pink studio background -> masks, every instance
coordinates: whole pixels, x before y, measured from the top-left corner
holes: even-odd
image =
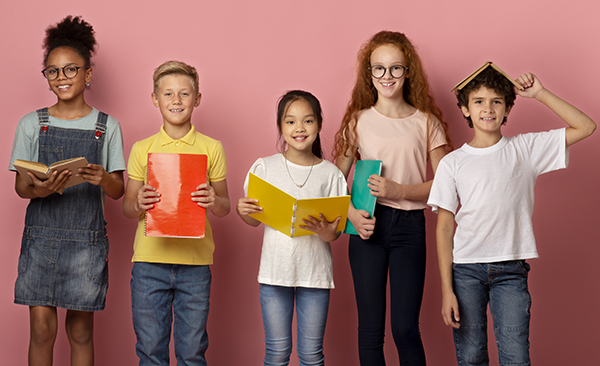
[[[152,71],[163,61],[176,58],[198,67],[203,99],[192,120],[200,131],[223,142],[229,162],[228,183],[233,206],[241,196],[244,176],[254,159],[276,153],[275,102],[286,89],[308,89],[321,100],[326,115],[322,137],[328,156],[353,83],[356,51],[365,40],[380,29],[404,31],[419,48],[435,94],[449,124],[457,148],[472,136],[449,91],[456,83],[486,60],[493,60],[512,76],[528,71],[537,73],[544,85],[600,122],[600,108],[597,102],[599,51],[594,42],[598,37],[597,16],[600,6],[589,0],[508,0],[498,4],[473,0],[441,1],[266,1],[127,1],[77,2],[57,0],[51,3],[40,1],[27,2],[27,9],[5,2],[0,17],[2,87],[0,91],[4,117],[1,151],[6,170],[16,123],[26,113],[56,102],[41,74],[44,28],[70,14],[81,15],[95,27],[100,47],[96,55],[92,88],[86,93],[87,102],[117,118],[123,127],[126,157],[133,143],[159,131],[161,116],[151,103]],[[534,221],[541,259],[532,260],[530,283],[533,300],[531,340],[532,361],[539,365],[587,365],[597,363],[596,347],[600,339],[599,320],[600,296],[596,266],[600,251],[596,214],[599,197],[600,169],[598,164],[600,131],[572,149],[569,169],[540,177],[536,188],[537,198]],[[211,219],[217,241],[211,298],[209,364],[216,366],[260,365],[263,357],[263,334],[256,279],[263,230],[247,227],[233,211],[226,219]],[[121,203],[107,199],[106,211],[110,235],[110,287],[105,311],[96,314],[95,340],[97,365],[132,365],[137,362],[131,318],[129,286],[133,237],[136,223],[121,214]],[[5,365],[25,365],[28,342],[28,308],[13,304],[13,291],[26,203],[13,192],[14,173],[4,170],[0,182],[5,194],[0,223],[5,240],[0,250],[0,354]],[[325,349],[328,365],[358,366],[355,304],[347,255],[347,236],[334,242],[336,288],[332,294]],[[430,366],[455,365],[451,330],[442,324],[440,313],[440,292],[434,240],[435,215],[428,213],[429,256],[426,285],[420,327]],[[504,132],[509,135],[564,126],[549,110],[534,101],[518,99]],[[69,345],[61,327],[55,349],[55,365],[68,365]],[[399,365],[390,334],[385,347],[389,365]],[[60,324],[64,324],[64,312],[59,312]],[[295,353],[290,365],[298,365]]]

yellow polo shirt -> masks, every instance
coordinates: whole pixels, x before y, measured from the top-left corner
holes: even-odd
[[[197,132],[192,124],[190,132],[177,141],[169,137],[162,126],[159,133],[134,144],[131,151],[127,170],[129,179],[146,182],[147,153],[190,153],[207,155],[207,168],[208,182],[218,182],[226,179],[227,167],[224,150],[221,142]],[[144,214],[139,218],[134,244],[133,262],[143,262],[197,265],[208,265],[213,263],[214,244],[211,227],[207,215],[205,235],[204,239],[150,237],[144,236]]]

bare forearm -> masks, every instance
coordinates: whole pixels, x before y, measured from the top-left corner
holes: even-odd
[[[546,89],[544,89],[536,95],[536,99],[548,107],[562,119],[570,127],[567,129],[566,144],[569,146],[591,135],[596,130],[596,125],[594,121],[584,113],[569,103],[554,94]]]
[[[438,262],[440,272],[442,292],[444,294],[453,293],[453,287],[452,283],[453,277],[452,268],[453,258],[452,254],[453,246],[453,232],[454,228],[453,215],[451,212],[442,209],[438,209],[438,221],[436,231],[436,239]]]
[[[212,213],[217,217],[223,217],[230,213],[230,198],[228,197],[223,197],[215,196],[215,200],[214,205],[211,210]]]
[[[410,185],[404,185],[402,191],[403,194],[397,199],[412,200],[427,200],[430,192],[433,180],[430,180],[423,183]]]
[[[100,184],[104,191],[106,195],[113,199],[117,200],[123,196],[124,190],[123,171],[117,171],[119,172],[107,173],[106,178],[107,179],[103,179],[102,183]]]
[[[135,218],[139,218],[145,211],[137,208],[137,197],[128,197],[126,196],[123,200],[122,209],[123,213],[126,217],[131,219]]]

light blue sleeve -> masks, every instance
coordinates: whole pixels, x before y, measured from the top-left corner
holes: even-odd
[[[34,111],[24,116],[19,122],[16,130],[10,159],[9,168],[10,171],[16,171],[13,165],[14,161],[17,159],[32,161],[38,161],[39,152],[38,154],[39,128],[37,113]]]
[[[126,165],[124,157],[122,132],[120,124],[117,120],[109,116],[107,122],[107,134],[103,149],[103,165],[108,173],[111,173],[117,171],[122,171],[126,170]]]

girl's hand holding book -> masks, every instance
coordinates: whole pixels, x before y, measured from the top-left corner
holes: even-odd
[[[33,182],[34,190],[36,196],[41,198],[48,196],[54,193],[62,194],[65,188],[65,186],[71,177],[72,175],[69,170],[65,170],[59,174],[55,170],[51,175],[49,179],[42,181],[36,177],[33,173],[29,172],[27,173],[31,178]]]
[[[326,242],[330,242],[333,241],[339,237],[339,233],[337,232],[337,228],[341,217],[337,217],[333,222],[328,222],[322,214],[319,214],[319,220],[311,216],[307,219],[302,220],[305,225],[301,225],[300,228],[314,232]]]

